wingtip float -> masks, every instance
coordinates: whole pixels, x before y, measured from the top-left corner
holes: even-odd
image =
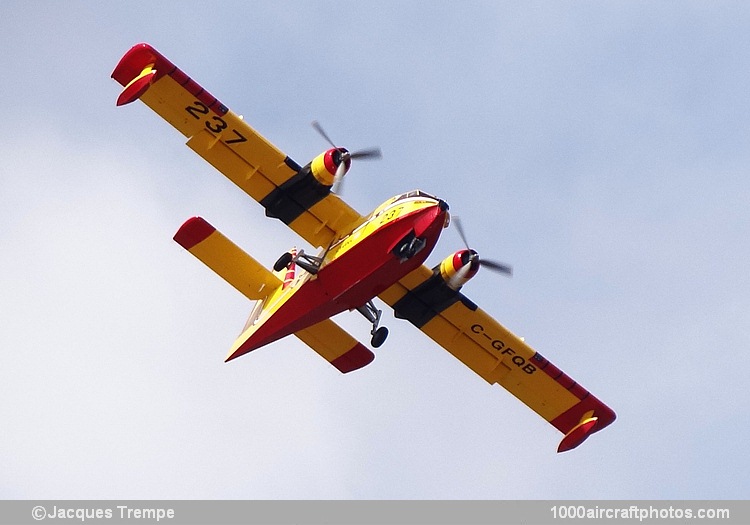
[[[142,42],[132,47],[121,59],[110,76],[124,87],[116,102],[117,106],[126,105],[140,98],[156,79],[157,71],[163,71],[166,59],[148,44]],[[159,70],[155,69],[157,61],[161,62]]]
[[[389,331],[380,324],[382,311],[373,302],[378,299],[393,308],[395,317],[410,322],[490,384],[499,384],[564,434],[557,452],[569,451],[616,420],[612,410],[465,296],[461,290],[475,278],[481,265],[510,274],[510,266],[480,260],[478,253],[467,248],[452,253],[433,269],[423,264],[450,221],[447,202],[417,189],[387,200],[368,215],[361,215],[335,193],[354,161],[379,157],[379,148],[352,152],[333,143],[318,124],[313,125],[332,147],[303,166],[291,159],[149,44],[140,43],[128,50],[112,72],[112,78],[124,87],[117,99],[118,107],[139,99],[186,136],[188,145],[263,207],[267,216],[284,223],[320,252],[314,255],[295,249],[281,255],[271,271],[198,216],[188,220],[173,237],[176,241],[249,299],[256,302],[243,331],[229,350],[229,361],[291,334],[297,337],[342,373],[348,373],[373,363],[374,353],[330,319],[346,310],[359,312],[372,324],[370,346],[376,348],[383,344]]]
[[[568,451],[582,444],[591,434],[599,418],[593,417],[585,420],[571,430],[563,439],[560,443],[557,450],[558,453]]]
[[[228,108],[198,84],[162,54],[149,44],[145,43],[139,43],[130,48],[121,59],[111,74],[112,78],[124,87],[117,100],[117,106],[126,105],[139,99],[148,91],[150,87],[166,76],[172,78],[183,91],[215,113],[222,116],[228,112]]]
[[[580,421],[567,432],[558,447],[557,452],[560,453],[574,449],[580,445],[596,432],[601,430],[613,423],[616,418],[616,414],[608,407],[596,399],[598,407],[596,410],[590,410],[581,417]]]

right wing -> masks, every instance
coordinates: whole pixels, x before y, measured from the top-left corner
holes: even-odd
[[[250,196],[265,207],[268,214],[279,218],[314,247],[328,247],[333,240],[350,231],[365,219],[336,195],[325,191],[317,192],[291,191],[291,185],[298,189],[308,183],[299,165],[268,141],[238,116],[147,43],[142,43],[131,48],[118,63],[111,76],[125,87],[117,101],[118,106],[140,99],[189,139],[187,145],[215,167]]]
[[[378,296],[393,308],[396,316],[408,320],[489,383],[502,386],[564,434],[557,452],[562,452],[576,447],[592,434],[611,424],[616,416],[611,409],[462,294],[448,287],[440,274],[439,268],[432,270],[423,265],[412,272]]]

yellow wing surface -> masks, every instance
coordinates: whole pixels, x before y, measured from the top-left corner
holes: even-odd
[[[380,298],[393,308],[396,316],[408,320],[489,383],[500,384],[565,435],[557,450],[562,452],[576,447],[590,435],[612,423],[616,416],[612,410],[472,302],[466,296],[448,287],[438,271],[422,266],[405,277],[381,294]]]
[[[263,300],[283,285],[281,280],[202,218],[194,217],[185,222],[175,235],[173,239],[249,299],[254,300]]]
[[[151,46],[142,42],[130,49],[119,62],[111,76],[125,88],[117,100],[118,105],[124,105],[139,99],[166,120],[188,139],[187,145],[215,167],[250,196],[264,206],[268,215],[281,219],[314,247],[328,247],[333,240],[350,231],[365,219],[326,187],[316,187],[312,175],[269,142],[243,120]],[[312,186],[317,191],[306,191]]]
[[[201,217],[194,217],[185,222],[174,237],[176,241],[249,299],[263,301],[263,307],[267,304],[264,300],[281,291],[283,282]],[[342,329],[336,323],[329,319],[294,334],[340,371],[346,373],[368,365],[374,358],[374,354]],[[243,343],[251,333],[252,328],[247,328],[233,346],[232,351]]]

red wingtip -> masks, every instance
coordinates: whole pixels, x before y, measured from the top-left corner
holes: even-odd
[[[173,64],[147,43],[139,43],[128,50],[118,63],[111,75],[113,79],[120,83],[125,89],[120,95],[117,101],[118,106],[129,103],[139,98],[157,78],[169,73],[176,68]]]
[[[560,443],[557,451],[558,453],[567,451],[577,447],[582,443],[593,433],[598,421],[598,417],[591,417],[584,420],[572,429],[563,439]]]
[[[176,233],[173,237],[175,241],[186,249],[189,250],[210,236],[216,229],[201,217],[193,217],[185,222]]]
[[[125,87],[136,78],[148,64],[157,64],[154,69],[159,69],[166,70],[165,73],[169,71],[170,67],[175,67],[148,43],[139,43],[130,48],[122,57],[113,71],[111,77]]]

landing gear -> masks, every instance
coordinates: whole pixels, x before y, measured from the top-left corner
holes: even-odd
[[[293,255],[289,252],[284,252],[274,265],[273,268],[275,272],[279,272],[285,268],[287,268],[293,259]]]
[[[364,305],[356,309],[372,324],[371,336],[372,334],[371,345],[374,348],[378,348],[384,343],[388,335],[388,329],[385,327],[379,327],[380,319],[382,315],[382,310],[378,310],[371,300]]]
[[[292,263],[294,263],[309,273],[313,275],[317,274],[323,262],[323,258],[305,254],[303,250],[301,250],[295,255],[289,252],[282,254],[273,267],[274,271],[278,272],[286,268]]]
[[[379,348],[385,341],[389,333],[387,327],[379,327],[372,335],[371,344],[373,348]]]
[[[392,253],[398,257],[402,262],[412,258],[422,250],[426,245],[426,241],[423,237],[418,237],[412,232],[401,240],[397,246],[393,249]]]

